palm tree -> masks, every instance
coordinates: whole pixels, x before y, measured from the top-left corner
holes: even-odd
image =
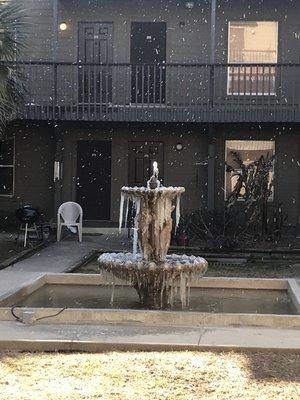
[[[10,0],[6,1],[0,1],[0,133],[2,133],[6,125],[15,115],[17,110],[23,99],[25,91],[25,80],[20,68],[16,61],[20,59],[21,53],[25,46],[26,28],[26,23],[24,18],[20,1],[16,0]]]

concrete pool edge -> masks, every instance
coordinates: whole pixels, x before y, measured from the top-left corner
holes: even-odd
[[[248,326],[259,326],[292,329],[300,328],[300,315],[259,314],[223,313],[215,313],[175,311],[101,309],[82,309],[69,308],[62,311],[59,315],[54,315],[60,312],[62,308],[34,308],[18,307],[15,312],[21,320],[28,318],[28,311],[32,312],[32,322],[39,318],[43,319],[34,323],[48,324],[51,320],[51,324],[99,324],[104,323],[113,324],[117,323],[122,324],[131,323],[140,325],[175,326]],[[0,321],[11,321],[15,319],[11,312],[11,306],[30,294],[45,284],[75,284],[97,285],[105,283],[100,275],[90,274],[47,274],[40,276],[30,283],[0,297]],[[203,278],[195,283],[194,287],[217,288],[258,289],[265,289],[286,290],[290,297],[298,313],[300,309],[300,289],[298,284],[295,280],[281,279],[235,278]]]

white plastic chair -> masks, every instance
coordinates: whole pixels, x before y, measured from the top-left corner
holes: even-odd
[[[67,226],[68,228],[72,227],[76,227],[78,232],[79,242],[82,242],[82,226],[83,214],[82,207],[77,203],[69,201],[61,204],[58,210],[57,217],[57,241],[60,241],[61,236],[62,226]]]

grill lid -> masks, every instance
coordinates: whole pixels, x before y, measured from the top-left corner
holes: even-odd
[[[40,215],[39,211],[29,205],[25,205],[25,206],[20,208],[16,210],[15,214],[18,220],[23,223],[35,223],[39,219]]]

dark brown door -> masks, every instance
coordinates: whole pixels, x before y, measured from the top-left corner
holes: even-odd
[[[165,88],[166,72],[164,64],[166,60],[166,23],[162,22],[133,22],[131,28],[131,58],[132,68],[131,85],[132,89],[131,96],[132,103],[165,103]]]
[[[159,174],[159,180],[163,182],[163,142],[129,142],[129,185],[134,186],[146,186],[146,184],[152,174],[153,163],[154,161],[158,162]]]
[[[106,141],[91,140],[87,141],[78,141],[77,158],[77,202],[83,207],[84,220],[110,220],[111,182],[111,141]]]
[[[103,104],[111,102],[112,98],[112,72],[110,64],[113,62],[113,27],[112,23],[89,22],[79,22],[79,29],[78,62],[83,64],[79,66],[79,102]]]

